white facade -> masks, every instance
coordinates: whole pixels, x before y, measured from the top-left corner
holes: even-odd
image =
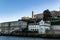
[[[38,31],[39,27],[39,25],[29,25],[28,28],[30,31]]]
[[[46,30],[50,30],[50,27],[48,26],[40,26],[39,33],[42,34],[46,33]]]
[[[60,25],[52,25],[52,29],[54,30],[55,34],[60,34]]]
[[[19,31],[26,28],[27,26],[27,22],[23,21],[14,21],[12,22],[8,22],[0,23],[0,32],[3,33],[11,33],[12,31],[19,30]]]
[[[52,25],[52,29],[55,30],[60,30],[60,25]]]
[[[46,30],[50,30],[50,24],[45,23],[42,19],[39,23],[39,25],[29,25],[28,27],[29,31],[38,31],[40,35],[41,34],[44,34]]]

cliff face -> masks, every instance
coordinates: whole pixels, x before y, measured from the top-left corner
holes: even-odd
[[[52,16],[58,18],[60,18],[60,11],[51,11]]]
[[[60,11],[50,11],[52,16],[52,17],[56,18],[60,18]],[[34,15],[35,18],[43,19],[43,13],[39,13],[39,14]]]
[[[39,14],[34,15],[35,18],[43,19],[43,14],[41,13]]]

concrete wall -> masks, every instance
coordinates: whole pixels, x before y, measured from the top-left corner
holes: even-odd
[[[28,27],[29,31],[38,31],[39,34],[45,34],[46,32],[46,30],[50,30],[50,27],[49,26],[39,25],[29,25]]]
[[[55,30],[55,34],[60,34],[60,30]]]
[[[60,25],[53,25],[51,26],[54,31],[55,34],[60,34]]]
[[[50,27],[48,26],[43,26],[45,25],[41,26],[40,25],[39,34],[45,34],[46,32],[46,30],[50,30]]]
[[[39,27],[39,25],[29,25],[28,28],[29,31],[38,31]]]
[[[51,26],[53,30],[60,30],[60,25],[53,25]]]
[[[0,32],[3,33],[8,33],[12,31],[21,29],[22,31],[22,28],[26,28],[27,26],[27,22],[21,21],[12,21],[14,22],[10,22],[0,23]]]

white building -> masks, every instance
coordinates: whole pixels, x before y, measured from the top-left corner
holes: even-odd
[[[38,31],[39,34],[45,34],[46,32],[46,30],[50,30],[50,24],[45,23],[43,20],[41,20],[38,25],[29,25],[28,28],[29,31]]]
[[[53,21],[55,22],[51,22],[51,28],[54,30],[55,34],[60,34],[60,21]]]
[[[55,34],[60,34],[60,25],[52,25],[52,29],[53,29]]]
[[[22,31],[23,28],[24,30],[27,26],[27,22],[23,21],[11,21],[13,22],[8,22],[0,23],[0,32],[2,33],[6,33],[7,34],[12,32],[13,31],[17,30]]]

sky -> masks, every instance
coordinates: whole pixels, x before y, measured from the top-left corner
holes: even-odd
[[[21,17],[26,16],[27,16],[31,17],[32,15],[31,14],[33,10],[35,15],[36,14],[43,13],[44,10],[49,9],[50,11],[55,10],[59,11],[60,9],[59,10],[60,4],[60,0],[0,0],[0,24],[2,22],[15,21],[19,19],[21,19]]]

